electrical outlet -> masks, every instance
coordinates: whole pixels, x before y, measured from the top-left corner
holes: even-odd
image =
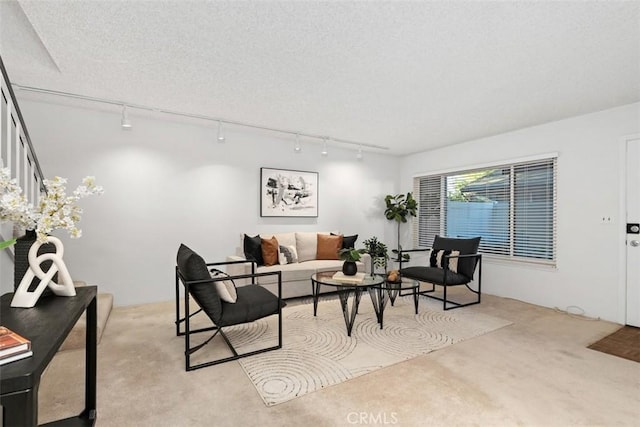
[[[614,222],[613,217],[608,215],[604,215],[600,217],[600,222],[603,224],[613,224]]]

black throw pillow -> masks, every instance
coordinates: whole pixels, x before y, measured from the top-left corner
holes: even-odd
[[[245,234],[244,237],[244,252],[246,260],[251,260],[256,262],[259,266],[264,264],[262,253],[261,243],[261,239],[260,235],[258,235],[251,237]]]
[[[343,234],[343,241],[342,248],[351,249],[355,248],[355,243],[358,237],[357,233],[356,235],[348,236],[344,236]],[[337,234],[331,233],[331,235],[335,235]]]

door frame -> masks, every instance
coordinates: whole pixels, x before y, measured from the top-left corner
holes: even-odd
[[[627,146],[629,142],[640,138],[640,133],[634,134],[626,135],[620,138],[619,151],[619,163],[620,167],[619,180],[619,212],[617,225],[618,246],[619,250],[618,263],[619,278],[618,291],[618,311],[617,322],[625,326],[627,319],[627,259],[626,236],[626,224],[627,220],[626,216],[627,204],[627,162],[626,160]]]

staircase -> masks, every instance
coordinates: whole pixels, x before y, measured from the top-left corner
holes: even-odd
[[[8,75],[1,57],[0,58],[0,67],[2,75],[0,82],[0,167],[10,169],[12,178],[15,178],[30,203],[36,206],[40,197],[46,190],[43,184],[44,177],[15,96]],[[107,323],[113,304],[113,295],[104,293],[98,293],[97,301],[98,321],[98,343]],[[59,350],[83,348],[86,328],[86,322],[83,315]],[[14,229],[13,223],[0,224],[0,241],[8,240],[23,232]],[[0,252],[0,257],[7,257],[9,265],[15,263],[13,247],[9,247]],[[13,289],[13,279],[10,284],[3,283],[2,289]],[[85,282],[73,282],[78,286],[82,286]],[[7,280],[4,274],[0,280]],[[7,264],[2,258],[3,266]]]

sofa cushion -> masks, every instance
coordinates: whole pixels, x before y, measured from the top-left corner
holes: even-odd
[[[318,233],[312,232],[295,232],[296,240],[296,247],[298,255],[298,261],[301,262],[313,260],[316,260],[317,256],[317,237]]]
[[[291,232],[292,233],[287,233],[265,234],[261,234],[261,237],[266,239],[268,238],[275,237],[277,240],[279,245],[284,246],[296,246],[296,242],[295,233]]]
[[[317,239],[317,253],[316,258],[319,260],[338,260],[339,258],[338,252],[342,247],[343,240],[343,236],[339,235],[330,235],[318,234]]]
[[[279,248],[278,241],[274,236],[269,239],[261,239],[261,248],[263,260],[265,266],[270,266],[278,264],[278,260]]]
[[[262,273],[276,271],[281,271],[281,275],[283,284],[287,282],[300,281],[308,281],[309,285],[309,293],[311,293],[311,275],[317,272],[324,271],[337,271],[341,270],[343,262],[339,260],[316,260],[299,263],[289,264],[285,266],[279,265],[259,267],[256,271]],[[258,284],[268,284],[277,283],[277,276],[258,277]],[[364,271],[364,264],[358,261],[359,271]]]
[[[256,262],[258,266],[264,265],[261,246],[261,238],[259,234],[253,237],[244,234],[243,246],[245,259],[252,260]]]

